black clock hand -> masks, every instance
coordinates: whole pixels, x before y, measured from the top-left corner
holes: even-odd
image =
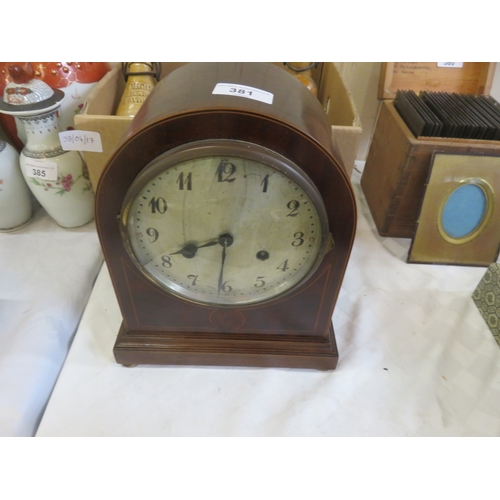
[[[214,246],[219,243],[218,239],[217,241],[210,242],[203,245],[198,246],[197,248],[202,248],[212,246]]]
[[[223,244],[222,259],[221,266],[218,283],[218,297],[220,294],[220,292],[222,288],[223,282],[223,273],[224,265],[226,257],[226,241],[224,240]]]
[[[201,248],[218,245],[219,241],[220,240],[216,240],[205,244],[203,245],[198,246],[192,243],[189,243],[185,245],[182,249],[176,252],[169,254],[170,255],[182,254],[185,258],[193,258],[196,254],[198,249]]]
[[[224,266],[226,258],[226,248],[230,246],[233,242],[232,236],[228,234],[224,234],[219,237],[218,243],[223,246],[221,266],[218,283],[218,296],[219,296],[224,284],[223,279],[223,274]]]

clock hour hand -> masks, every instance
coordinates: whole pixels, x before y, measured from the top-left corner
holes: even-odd
[[[217,240],[201,245],[198,246],[193,243],[189,243],[187,244],[181,249],[180,250],[170,254],[168,255],[173,255],[180,254],[186,258],[193,258],[196,254],[198,249],[201,248],[218,245],[219,241],[220,240]]]

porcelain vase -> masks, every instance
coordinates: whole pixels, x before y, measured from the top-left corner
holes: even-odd
[[[60,130],[57,109],[37,115],[31,116],[18,116],[26,132],[27,142],[20,155],[21,170],[32,193],[47,212],[60,226],[67,228],[79,227],[93,220],[94,195],[85,163],[77,151],[64,151],[61,147],[58,134]]]
[[[5,232],[17,230],[25,226],[31,222],[33,215],[33,211],[29,189],[22,175],[20,167],[19,155],[15,148],[3,140],[0,140],[0,232]]]

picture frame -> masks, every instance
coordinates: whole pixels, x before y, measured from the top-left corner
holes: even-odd
[[[435,152],[432,156],[428,178],[414,235],[407,259],[407,263],[477,266],[488,266],[497,260],[500,247],[500,207],[498,196],[500,192],[500,156],[472,154]]]

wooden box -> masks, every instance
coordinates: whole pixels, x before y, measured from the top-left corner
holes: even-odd
[[[105,165],[132,121],[129,117],[114,116],[125,86],[120,65],[117,65],[97,84],[88,98],[83,112],[75,117],[75,127],[80,130],[99,132],[104,152],[83,152],[88,167],[91,181],[95,189]],[[324,108],[331,126],[333,143],[339,160],[344,166],[349,176],[352,172],[362,131],[360,119],[356,109],[351,95],[334,64],[329,62],[320,64],[313,74],[314,79],[318,82],[318,97]],[[166,76],[184,63],[162,63],[162,78]]]
[[[382,103],[361,181],[363,191],[378,231],[383,236],[409,238],[413,237],[425,188],[432,156],[434,152],[489,154],[500,154],[500,141],[415,137],[406,125],[395,108],[392,99],[398,89],[421,91],[426,90],[481,94],[489,94],[495,67],[495,63],[463,63],[463,68],[438,67],[436,63],[383,63],[379,89],[379,98],[384,99]]]

